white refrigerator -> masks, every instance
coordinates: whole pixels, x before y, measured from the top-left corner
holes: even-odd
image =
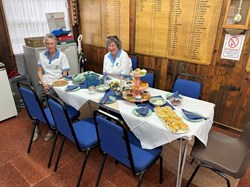
[[[10,85],[6,70],[3,64],[0,61],[0,85],[1,89],[0,100],[0,121],[2,121],[11,117],[16,116],[17,116],[17,112],[13,96]]]

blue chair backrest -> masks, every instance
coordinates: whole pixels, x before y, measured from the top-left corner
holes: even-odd
[[[147,72],[148,73],[144,76],[140,78],[142,82],[143,81],[148,82],[149,86],[150,87],[154,87],[154,77],[155,79],[154,74]]]
[[[97,115],[96,120],[96,125],[98,134],[99,144],[101,150],[114,158],[128,167],[131,168],[131,167],[128,150],[131,148],[128,149],[127,144],[125,140],[125,136],[124,129],[120,126],[110,121],[103,117]]]
[[[54,119],[57,130],[63,135],[65,136],[73,142],[75,143],[74,133],[73,129],[71,129],[72,124],[68,124],[70,123],[70,121],[69,117],[66,111],[61,104],[54,99],[49,98],[48,101],[49,106],[53,117]]]
[[[130,56],[130,58],[132,62],[132,69],[135,70],[137,68],[138,64],[138,58],[135,56]]]
[[[20,85],[19,87],[19,91],[22,96],[23,99],[29,114],[32,119],[37,119],[43,122],[44,123],[49,125],[47,121],[44,116],[45,115],[43,110],[41,106],[40,105],[39,101],[33,90],[32,90],[27,87],[27,88]]]
[[[179,94],[190,97],[197,99],[199,99],[201,96],[202,87],[201,83],[194,81],[183,79],[177,78],[174,84],[173,91],[174,92],[178,91],[179,93]]]

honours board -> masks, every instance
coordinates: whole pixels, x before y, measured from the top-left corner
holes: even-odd
[[[136,20],[135,43],[135,52],[138,53],[169,58],[170,59],[185,61],[201,64],[210,64],[213,51],[216,34],[219,21],[222,4],[222,0],[176,0],[167,1],[163,0],[136,0]]]
[[[86,44],[102,47],[105,47],[105,41],[107,36],[112,35],[117,35],[121,39],[122,43],[122,47],[125,51],[129,49],[129,6],[130,0],[85,0],[83,1],[79,1],[80,5],[79,7],[80,9],[81,24],[83,37],[83,43]]]

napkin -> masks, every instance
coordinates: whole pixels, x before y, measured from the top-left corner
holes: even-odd
[[[181,98],[181,96],[180,96],[178,91],[175,92],[171,95],[166,98],[169,99],[173,97],[177,98]]]
[[[148,114],[149,110],[149,105],[145,105],[147,106],[139,107],[135,109],[138,114],[145,116]]]
[[[148,106],[150,110],[151,108],[152,112],[154,110],[154,106],[151,104],[147,102],[145,103],[140,103],[136,104],[138,108],[139,107],[143,107]]]
[[[110,99],[110,95],[107,95],[105,96],[101,99],[99,103],[103,104],[107,103],[106,104],[114,102],[112,101],[114,100]]]
[[[188,111],[184,109],[182,109],[183,112],[187,119],[192,120],[206,119],[201,115],[197,114],[193,112]]]
[[[66,87],[66,91],[71,91],[76,89],[80,87],[77,85],[69,85]]]

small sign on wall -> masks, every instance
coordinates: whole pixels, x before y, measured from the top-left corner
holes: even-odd
[[[221,56],[222,59],[237,60],[239,60],[241,55],[242,48],[244,43],[245,35],[234,35],[226,34],[222,51]]]

